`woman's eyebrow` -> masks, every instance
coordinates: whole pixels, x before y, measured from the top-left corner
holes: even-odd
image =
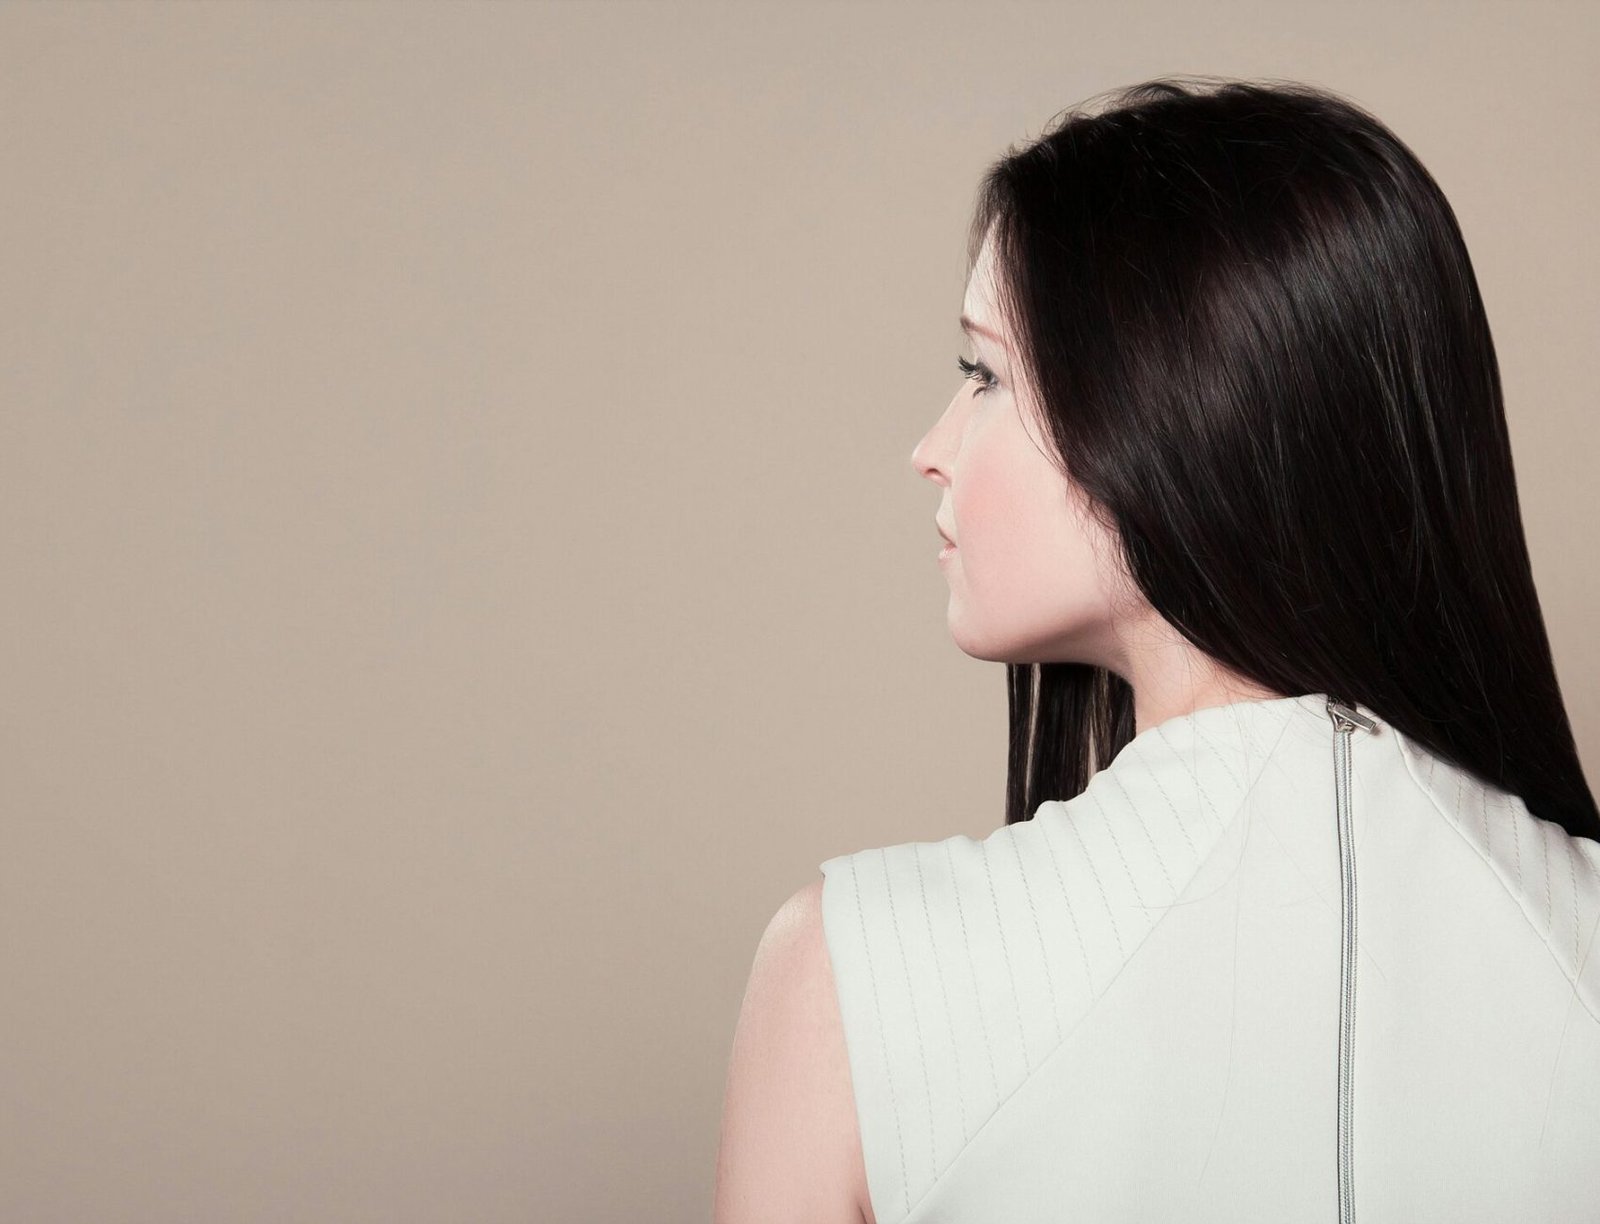
[[[989,338],[1004,347],[1005,343],[999,335],[984,326],[977,323],[963,312],[959,320],[962,330],[970,334],[976,332]]]

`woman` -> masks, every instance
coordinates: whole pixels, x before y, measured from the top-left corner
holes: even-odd
[[[914,467],[937,487],[951,634],[967,654],[1007,663],[1011,725],[1005,825],[980,841],[963,836],[843,853],[783,907],[761,940],[733,1047],[718,1168],[718,1222],[1138,1220],[1600,1220],[1600,825],[1562,702],[1524,543],[1494,345],[1454,212],[1417,158],[1383,124],[1347,100],[1303,85],[1186,79],[1145,82],[1094,113],[1083,107],[990,169],[973,222],[963,324],[973,348],[965,385],[914,451]]]

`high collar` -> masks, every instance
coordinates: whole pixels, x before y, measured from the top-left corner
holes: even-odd
[[[1249,699],[1205,707],[1173,716],[1140,731],[1123,746],[1111,763],[1092,776],[1084,792],[1097,803],[1131,801],[1147,810],[1180,805],[1199,808],[1223,823],[1243,802],[1268,763],[1278,772],[1317,771],[1318,778],[1328,770],[1335,728],[1327,708],[1328,693],[1313,692],[1265,699]],[[1356,710],[1383,727],[1383,722],[1367,705],[1353,703]],[[1040,809],[1064,806],[1065,801],[1045,801]]]

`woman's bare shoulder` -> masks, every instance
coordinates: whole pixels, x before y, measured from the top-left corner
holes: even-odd
[[[823,878],[819,876],[789,897],[776,911],[758,942],[737,1023],[728,1070],[717,1169],[713,1224],[873,1224],[844,1034],[822,920]]]

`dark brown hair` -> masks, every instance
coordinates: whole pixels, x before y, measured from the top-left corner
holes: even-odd
[[[969,241],[969,268],[993,227],[999,304],[1038,398],[1062,468],[1118,536],[1127,570],[1151,606],[1206,655],[1279,695],[1324,692],[1365,705],[1435,754],[1522,798],[1531,813],[1600,841],[1600,815],[1582,772],[1549,647],[1522,527],[1495,349],[1473,270],[1453,210],[1417,157],[1382,123],[1354,103],[1308,84],[1167,77],[1118,91],[1102,109],[1072,108],[1036,140],[996,161],[981,183]],[[1088,663],[1009,664],[1010,742],[1006,823],[1029,819],[1041,801],[1074,797],[1134,734],[1132,690],[1123,677]]]

